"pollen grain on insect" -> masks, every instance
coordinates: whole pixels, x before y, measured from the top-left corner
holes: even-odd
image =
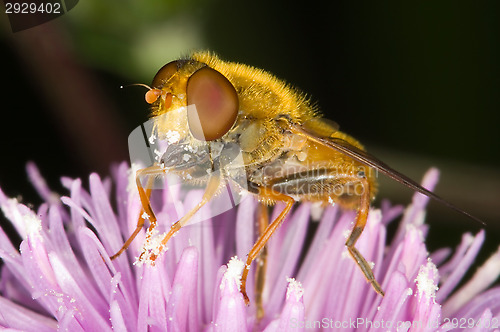
[[[161,159],[163,155],[163,152],[159,151],[161,150],[155,149],[154,148],[154,153],[156,156],[155,155],[155,160],[159,162]]]
[[[151,145],[155,144],[156,139],[157,137],[155,133],[153,132],[149,138],[149,142]]]
[[[180,133],[177,131],[172,130],[168,130],[165,135],[166,141],[167,139],[168,144],[172,144],[177,143],[180,139]]]

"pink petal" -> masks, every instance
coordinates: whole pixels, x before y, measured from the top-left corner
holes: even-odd
[[[177,330],[174,326],[178,327],[179,331],[195,331],[199,330],[197,310],[199,305],[195,302],[198,274],[198,251],[193,246],[185,249],[180,259],[172,287],[172,294],[168,300],[167,315],[167,328]],[[194,310],[195,315],[187,315]]]
[[[234,259],[232,259],[222,279],[220,286],[220,305],[218,311],[217,317],[213,326],[214,330],[218,332],[248,331],[246,312],[246,308],[243,297],[239,290],[240,274],[244,265],[243,262],[239,263]]]

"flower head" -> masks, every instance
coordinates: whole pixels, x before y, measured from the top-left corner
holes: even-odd
[[[0,205],[4,214],[22,238],[20,250],[13,246],[4,231],[0,228],[0,256],[3,262],[0,287],[0,326],[22,331],[53,331],[57,330],[86,331],[299,331],[309,329],[342,328],[348,330],[393,330],[444,331],[461,326],[479,331],[498,329],[500,313],[500,288],[489,288],[500,273],[500,251],[494,254],[463,287],[456,288],[473,262],[484,239],[484,231],[474,235],[466,234],[452,256],[447,248],[428,254],[425,244],[427,225],[423,224],[427,197],[416,193],[412,204],[406,208],[396,234],[388,244],[385,227],[404,211],[385,202],[380,209],[371,209],[366,229],[356,246],[367,260],[373,263],[375,275],[386,293],[384,298],[374,292],[353,260],[346,254],[345,239],[353,224],[355,213],[330,206],[324,212],[310,244],[306,245],[312,207],[308,203],[299,205],[269,241],[267,251],[266,283],[262,295],[264,317],[258,317],[254,300],[247,307],[239,290],[242,261],[255,240],[254,227],[256,201],[250,196],[244,198],[238,208],[211,218],[209,214],[200,217],[203,222],[183,228],[168,244],[168,248],[153,264],[134,265],[145,237],[143,230],[126,253],[112,261],[108,258],[117,251],[135,228],[142,207],[135,190],[127,190],[129,169],[123,164],[113,170],[113,179],[102,179],[95,174],[90,175],[88,191],[82,188],[81,181],[63,178],[62,182],[69,192],[69,196],[59,197],[51,192],[34,166],[30,164],[27,169],[32,182],[45,201],[36,212],[0,191]],[[184,197],[179,193],[161,197],[157,203],[159,227],[168,227],[180,212],[186,211],[200,200],[202,191],[191,191]],[[432,190],[438,176],[437,170],[430,170],[422,184]],[[254,298],[255,281],[251,270],[247,286],[250,299]],[[278,205],[273,212],[278,214],[282,206]]]

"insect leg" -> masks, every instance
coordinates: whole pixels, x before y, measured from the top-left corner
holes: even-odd
[[[200,202],[194,207],[189,211],[180,219],[171,226],[168,232],[162,240],[160,247],[160,251],[163,249],[171,237],[186,224],[193,215],[209,201],[213,198],[215,194],[216,194],[221,182],[221,179],[219,175],[212,175],[208,181],[207,186]]]
[[[360,181],[363,187],[363,192],[360,197],[360,203],[355,225],[350,235],[345,244],[349,252],[354,259],[357,265],[359,266],[368,282],[370,282],[375,291],[384,297],[384,292],[379,284],[376,280],[371,267],[355,246],[358,239],[362,233],[366,224],[370,203],[370,185],[366,178],[357,178],[356,180]]]
[[[292,206],[295,202],[293,198],[284,194],[275,192],[271,189],[267,188],[262,188],[260,191],[259,196],[265,199],[269,199],[275,201],[282,201],[286,203],[285,207],[278,216],[265,230],[261,235],[248,254],[246,263],[242,273],[240,289],[247,305],[250,302],[246,291],[246,281],[252,261],[256,259],[261,250],[263,249],[270,237],[281,224],[286,216],[290,211]]]
[[[267,267],[267,248],[268,247],[264,246],[261,251],[257,260],[257,263],[255,277],[256,282],[255,283],[255,298],[257,310],[257,320],[260,321],[264,317],[263,298],[262,298],[265,285],[265,275]],[[260,202],[258,206],[258,231],[260,236],[264,233],[269,224],[269,218],[268,214],[267,207],[264,203]]]
[[[132,234],[123,245],[120,250],[110,257],[111,260],[113,260],[120,256],[130,245],[135,238],[138,234],[144,225],[144,219],[143,215],[146,211],[150,218],[150,229],[153,229],[156,225],[156,218],[151,208],[149,198],[151,194],[154,179],[154,175],[162,172],[158,166],[152,166],[147,168],[143,169],[137,171],[136,176],[136,184],[138,189],[139,195],[141,201],[142,207],[136,228]],[[140,181],[140,177],[144,175],[148,176],[148,181],[146,185],[146,191]]]

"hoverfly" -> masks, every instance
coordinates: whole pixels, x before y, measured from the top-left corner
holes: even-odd
[[[357,140],[339,131],[334,123],[322,118],[316,109],[304,95],[269,73],[246,65],[223,61],[209,52],[197,52],[184,59],[168,63],[158,71],[145,97],[147,102],[152,105],[152,117],[167,116],[154,124],[159,139],[168,139],[167,134],[175,132],[176,136],[158,162],[137,172],[136,179],[140,200],[150,222],[149,230],[154,230],[157,221],[149,200],[152,178],[172,172],[189,182],[194,174],[200,174],[195,181],[205,186],[203,197],[198,204],[172,225],[153,253],[143,252],[139,258],[153,261],[164,250],[169,239],[187,223],[199,209],[217,195],[220,188],[230,181],[257,197],[260,202],[267,205],[280,201],[286,205],[278,216],[262,229],[260,236],[247,256],[246,266],[242,274],[241,291],[247,303],[246,281],[251,263],[256,259],[270,237],[283,221],[296,201],[307,201],[339,204],[342,208],[358,210],[355,224],[345,244],[350,254],[376,292],[385,295],[371,268],[355,246],[366,224],[370,203],[374,199],[377,189],[375,170],[473,219],[479,220],[436,195],[369,154]],[[231,164],[235,147],[243,160],[243,172],[233,172]],[[112,259],[125,250],[144,225],[144,218],[140,217],[134,232]],[[151,179],[144,187],[141,181],[142,177]],[[189,155],[184,159],[187,150]]]

